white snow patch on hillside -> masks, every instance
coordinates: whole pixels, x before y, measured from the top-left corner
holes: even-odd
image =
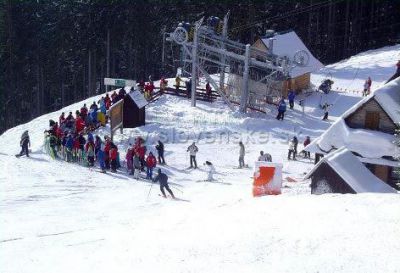
[[[311,79],[316,86],[320,85],[323,79],[330,78],[335,82],[333,88],[347,89],[351,91],[355,90],[362,91],[365,80],[369,77],[371,77],[372,81],[371,89],[374,90],[382,86],[396,71],[396,64],[400,57],[400,44],[397,45],[384,47],[379,49],[366,51],[334,64],[328,65],[320,70],[321,71],[312,74]]]

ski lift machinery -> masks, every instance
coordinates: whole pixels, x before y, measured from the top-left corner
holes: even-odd
[[[169,33],[170,41],[179,46],[183,54],[182,61],[182,74],[192,76],[192,88],[191,92],[192,106],[196,106],[196,87],[198,83],[198,75],[201,74],[219,94],[223,100],[232,110],[236,110],[232,103],[239,104],[240,112],[246,113],[248,106],[259,110],[265,110],[266,104],[270,102],[268,98],[281,97],[281,87],[284,81],[288,79],[291,70],[295,67],[307,66],[311,57],[303,49],[295,53],[293,59],[286,57],[264,52],[252,47],[248,44],[244,44],[228,39],[228,27],[229,11],[222,20],[216,17],[209,18],[204,25],[204,17],[190,26],[188,23],[179,23],[173,32]],[[228,71],[228,79],[225,78]]]

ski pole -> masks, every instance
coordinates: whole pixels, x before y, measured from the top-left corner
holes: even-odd
[[[152,189],[152,187],[154,183],[155,182],[153,182],[148,193],[147,197],[147,201],[148,201],[150,193]]]
[[[182,193],[183,193],[183,191],[176,187],[171,185],[171,187],[177,190]]]

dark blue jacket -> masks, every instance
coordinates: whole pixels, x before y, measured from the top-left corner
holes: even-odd
[[[104,151],[103,152],[100,148],[97,153],[97,159],[100,163],[101,162],[105,160],[105,156]]]
[[[162,186],[164,186],[168,185],[168,176],[166,174],[162,173],[159,174],[155,177],[153,181],[156,182],[160,182],[158,183]]]
[[[97,120],[97,108],[95,111],[94,109],[91,113],[90,111],[90,115],[92,122],[95,122],[96,124]]]
[[[286,111],[286,104],[284,100],[281,100],[279,103],[278,107],[278,111],[284,111],[282,112]]]
[[[290,101],[294,101],[296,95],[294,91],[290,91],[288,95],[288,100]]]
[[[74,148],[73,147],[74,140],[72,136],[69,136],[67,139],[65,146],[66,148],[70,149]]]

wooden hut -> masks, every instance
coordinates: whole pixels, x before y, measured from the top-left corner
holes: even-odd
[[[138,91],[131,91],[124,97],[123,110],[123,128],[133,128],[145,125],[145,107],[148,103],[142,94]]]
[[[397,193],[397,191],[378,178],[367,169],[352,152],[343,147],[324,157],[306,176],[305,179],[311,179],[311,194],[338,193],[363,193],[367,192],[384,193]]]

